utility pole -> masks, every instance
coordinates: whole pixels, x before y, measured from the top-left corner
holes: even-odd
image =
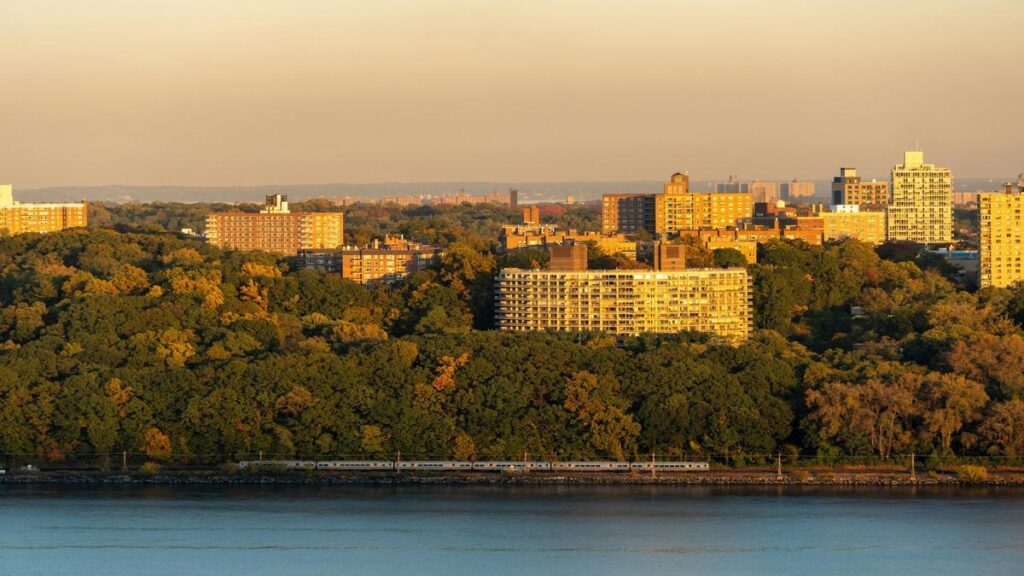
[[[916,458],[913,452],[910,457],[911,459],[911,473],[910,475],[911,481],[916,482]]]
[[[776,480],[781,481],[783,477],[782,476],[781,451],[777,455],[777,471]]]

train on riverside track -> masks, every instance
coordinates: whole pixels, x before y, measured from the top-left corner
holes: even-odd
[[[357,471],[449,471],[516,472],[632,472],[682,472],[705,471],[709,470],[709,463],[705,461],[664,461],[628,462],[606,461],[494,461],[416,460],[381,461],[341,460],[318,461],[312,460],[264,460],[262,461],[241,461],[237,464],[243,469],[259,467],[266,467],[290,470]]]

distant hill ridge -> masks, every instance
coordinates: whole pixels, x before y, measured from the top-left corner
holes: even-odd
[[[261,186],[135,186],[131,185],[69,186],[34,189],[15,189],[18,200],[30,202],[53,202],[85,200],[115,202],[254,202],[269,193],[285,193],[294,201],[320,197],[339,198],[347,197],[372,199],[388,197],[455,194],[461,190],[470,195],[485,195],[497,191],[504,194],[511,188],[518,188],[520,202],[563,201],[569,194],[577,201],[597,200],[605,193],[653,193],[662,191],[662,181],[649,181],[533,182],[516,183],[498,182],[346,183],[269,185]],[[956,191],[995,190],[1007,178],[964,178],[955,180]],[[818,201],[827,201],[830,180],[815,180]],[[692,181],[691,188],[696,191],[712,191],[716,181]]]

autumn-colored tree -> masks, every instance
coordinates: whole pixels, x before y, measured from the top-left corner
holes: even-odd
[[[457,369],[463,366],[468,362],[469,354],[465,352],[457,357],[453,357],[445,355],[440,358],[438,366],[435,371],[436,376],[432,382],[433,389],[442,390],[450,388],[454,386],[454,376]]]
[[[953,435],[981,417],[981,411],[989,400],[981,384],[956,375],[949,374],[929,373],[925,378],[921,390],[922,400],[922,414],[925,431],[937,437],[942,451],[948,453],[951,447]]]
[[[564,407],[584,430],[589,444],[599,457],[609,457],[615,460],[623,460],[635,450],[636,439],[640,432],[640,426],[624,410],[620,399],[615,396],[615,382],[601,379],[593,373],[582,371],[573,375],[566,383]]]
[[[143,450],[147,457],[156,460],[166,460],[170,458],[172,454],[172,444],[169,437],[156,427],[149,427],[144,431],[143,440]]]
[[[1018,334],[1010,334],[1003,336],[971,330],[960,337],[964,339],[954,341],[946,357],[946,362],[953,371],[968,378],[985,384],[991,396],[1002,399],[1024,398],[1024,337]]]
[[[477,451],[475,442],[472,437],[464,432],[460,432],[456,434],[453,452],[453,457],[457,460],[472,461],[476,460]]]
[[[122,264],[117,270],[111,278],[111,282],[116,289],[121,293],[128,294],[142,293],[147,291],[150,287],[149,277],[145,271],[137,267],[130,264]]]
[[[907,446],[912,438],[911,419],[919,410],[915,401],[922,379],[918,373],[899,371],[887,375],[867,376],[863,381],[851,381],[841,378],[807,389],[806,401],[809,411],[808,418],[817,425],[819,438],[826,441],[837,441],[855,450],[859,439],[866,439],[875,454],[884,460],[889,458],[894,450]]]
[[[308,389],[302,386],[295,386],[287,393],[279,398],[275,403],[276,409],[279,413],[289,416],[298,416],[315,404],[316,399]]]
[[[387,434],[378,425],[364,425],[361,430],[360,449],[369,456],[376,457],[384,456],[388,440]]]

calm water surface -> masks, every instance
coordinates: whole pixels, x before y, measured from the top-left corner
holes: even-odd
[[[338,488],[132,487],[90,488],[0,486],[0,574],[76,575],[143,574],[167,575],[478,574],[873,574],[1024,574],[1024,491],[766,489],[750,490],[656,487],[558,488],[524,487]]]

